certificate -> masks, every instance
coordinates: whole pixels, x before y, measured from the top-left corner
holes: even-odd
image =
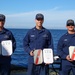
[[[51,49],[43,49],[43,53],[44,63],[53,63],[54,62],[53,57],[53,50]]]
[[[13,53],[12,48],[12,41],[10,40],[5,40],[1,42],[2,50],[2,55],[4,56],[8,56],[12,55],[12,51]]]
[[[42,62],[47,63],[53,63],[54,62],[53,55],[53,50],[50,48],[48,48],[46,49],[41,50],[41,49],[34,50],[34,64],[39,65],[37,64],[42,64]]]
[[[74,60],[75,60],[75,46],[70,46],[69,49],[69,54],[71,59]]]
[[[40,49],[36,49],[38,50],[34,50],[34,64],[38,65],[36,64],[42,64],[43,60],[42,54],[42,50]]]

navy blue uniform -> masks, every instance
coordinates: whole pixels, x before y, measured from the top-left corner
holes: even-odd
[[[4,56],[0,55],[0,71],[1,75],[10,75],[11,62],[11,56]],[[14,38],[12,33],[10,33],[12,32],[6,29],[4,27],[2,31],[0,31],[0,44],[1,42],[1,41],[8,40],[12,40],[13,48],[13,53],[16,47],[16,43],[15,38]]]
[[[74,74],[72,75],[75,75],[75,61],[69,62],[71,61],[66,60],[66,56],[69,55],[69,46],[75,46],[75,34],[68,34],[68,32],[62,36],[59,41],[58,44],[57,51],[58,49],[58,54],[61,58],[62,64],[62,75],[69,75],[71,68]]]
[[[24,48],[27,53],[30,54],[30,51],[37,49],[42,49],[43,50],[45,48],[52,48],[53,50],[53,42],[51,34],[47,29],[43,28],[40,30],[36,29],[36,27],[35,27],[30,30],[29,31],[26,35],[23,41]],[[33,56],[30,56],[29,54],[28,65],[28,70],[27,75],[49,75],[48,73],[49,67],[49,65],[45,65],[44,63],[40,65],[37,65],[37,66],[33,64]],[[36,73],[37,74],[35,74],[35,73]]]

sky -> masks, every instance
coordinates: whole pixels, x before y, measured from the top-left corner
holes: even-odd
[[[35,17],[37,13],[41,13],[43,14],[45,19],[44,20],[43,26],[46,28],[51,29],[65,29],[66,27],[66,21],[69,19],[73,19],[75,22],[75,0],[0,0],[0,14],[4,14],[6,17],[5,27],[8,28],[26,28],[24,29],[29,28],[33,28],[35,25]]]

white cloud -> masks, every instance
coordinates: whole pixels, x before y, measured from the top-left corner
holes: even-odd
[[[35,15],[40,12],[41,13],[43,13],[45,17],[44,26],[44,27],[49,28],[65,28],[66,21],[69,19],[71,19],[75,20],[75,10],[61,11],[57,10],[60,8],[56,7],[55,6],[54,10],[50,9],[52,10],[38,11],[34,11],[30,12],[20,13],[8,15],[6,15],[6,21],[5,26],[9,28],[12,28],[10,27],[15,28],[31,28],[35,26]]]

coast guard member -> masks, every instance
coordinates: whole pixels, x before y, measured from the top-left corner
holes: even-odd
[[[28,32],[23,40],[24,49],[29,55],[28,64],[28,68],[27,75],[49,75],[49,64],[45,63],[43,63],[39,65],[32,64],[34,63],[33,58],[34,54],[33,53],[34,50],[38,49],[42,49],[43,50],[45,48],[52,48],[53,50],[53,42],[51,32],[50,34],[49,30],[45,29],[42,25],[44,21],[44,17],[43,14],[39,13],[38,13],[35,18],[36,26],[28,31]]]
[[[1,14],[0,15],[0,43],[5,40],[12,40],[13,46],[13,50],[15,50],[16,46],[15,38],[14,37],[12,33],[8,30],[4,28],[5,19],[5,15]],[[11,56],[3,56],[1,53],[0,56],[0,75],[10,75],[11,61]],[[1,46],[0,48],[0,53],[1,51]]]
[[[69,55],[69,47],[71,46],[75,46],[75,33],[74,26],[75,28],[74,21],[71,19],[69,19],[66,24],[67,31],[68,32],[64,34],[60,39],[58,43],[57,50],[58,50],[58,54],[60,57],[62,61],[61,65],[62,65],[61,71],[61,75],[69,75],[71,70],[72,70],[73,74],[74,75],[75,75],[75,61],[72,60]]]

